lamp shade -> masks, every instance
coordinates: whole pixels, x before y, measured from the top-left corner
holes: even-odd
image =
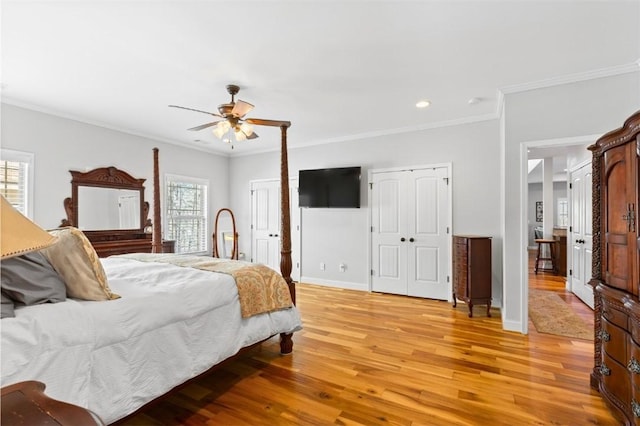
[[[4,197],[0,196],[1,200],[0,213],[0,258],[4,259],[24,254],[50,246],[57,241],[57,238],[48,233],[16,210]]]

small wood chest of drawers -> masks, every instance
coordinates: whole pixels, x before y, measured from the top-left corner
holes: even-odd
[[[487,316],[490,316],[491,298],[492,294],[491,287],[491,238],[486,236],[464,235],[454,235],[453,241],[453,307],[456,307],[457,299],[462,300],[468,304],[469,310],[469,317],[473,317],[473,304],[487,304]]]

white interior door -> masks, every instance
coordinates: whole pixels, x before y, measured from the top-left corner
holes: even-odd
[[[407,295],[408,291],[407,276],[407,228],[406,183],[405,171],[377,173],[372,174],[372,186],[370,203],[372,220],[372,290],[380,292]]]
[[[275,181],[260,181],[251,183],[252,209],[252,248],[251,261],[255,263],[260,263],[268,266],[275,270],[279,270],[280,252],[279,236],[280,232],[280,200],[278,188],[278,183]]]
[[[371,208],[372,238],[371,242],[372,278],[372,290],[381,292],[447,300],[451,292],[447,277],[450,258],[448,227],[449,213],[448,169],[444,167],[372,173],[372,183],[370,204]]]
[[[571,204],[570,227],[568,246],[570,247],[571,269],[569,276],[570,290],[585,303],[593,309],[594,303],[593,290],[589,283],[592,273],[592,212],[591,208],[592,202],[592,173],[591,162],[570,174],[571,187],[570,188]]]
[[[268,180],[251,182],[252,218],[252,249],[251,262],[264,264],[279,272],[280,268],[281,233],[280,228],[280,187],[279,180]],[[294,281],[298,281],[300,276],[300,258],[299,254],[300,234],[297,180],[290,180],[290,217],[292,253],[292,267],[291,276]]]
[[[449,257],[448,214],[448,171],[444,167],[435,169],[417,170],[407,173],[408,191],[408,266],[408,294],[412,296],[425,297],[434,299],[447,300],[450,294],[447,278]]]

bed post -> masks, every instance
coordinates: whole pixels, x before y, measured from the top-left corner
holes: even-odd
[[[294,304],[296,303],[295,284],[291,277],[292,264],[291,251],[290,216],[289,189],[288,162],[287,135],[287,129],[291,123],[285,123],[280,126],[281,132],[281,174],[280,178],[281,196],[281,258],[280,265],[281,273],[287,284]],[[293,344],[291,333],[281,333],[281,338],[280,345],[282,354],[288,354],[292,352]]]
[[[152,249],[152,253],[162,253],[163,250],[162,245],[161,225],[160,202],[159,168],[158,157],[158,147],[153,148],[153,199],[154,203],[153,216]]]

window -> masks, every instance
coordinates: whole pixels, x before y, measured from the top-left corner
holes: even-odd
[[[33,219],[33,168],[34,154],[24,152],[2,149],[0,152],[0,194],[6,198],[10,204],[24,215]]]
[[[567,198],[559,198],[557,201],[557,223],[556,225],[560,227],[564,227],[568,226],[568,202]]]
[[[208,234],[207,227],[207,201],[208,181],[200,179],[173,175],[166,175],[165,179],[166,197],[166,210],[165,239],[175,240],[175,253],[201,253],[207,251],[207,238]]]

